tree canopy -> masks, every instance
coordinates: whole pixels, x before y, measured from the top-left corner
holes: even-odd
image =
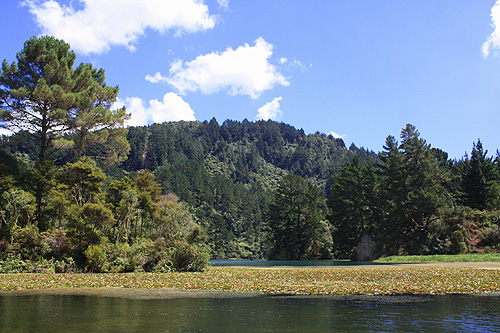
[[[318,244],[326,245],[321,239],[324,235],[321,222],[321,201],[316,188],[306,184],[301,177],[294,175],[287,175],[281,181],[271,200],[268,213],[268,227],[270,235],[270,240],[271,248],[270,257],[276,259],[288,260],[311,259],[320,258],[324,252],[329,253],[331,249],[318,248]]]
[[[81,64],[75,69],[73,68],[76,57],[69,44],[50,36],[32,38],[25,42],[24,47],[17,55],[17,61],[10,64],[4,59],[0,73],[0,118],[8,129],[18,133],[15,137],[27,149],[33,153],[36,164],[33,181],[37,206],[37,221],[41,223],[45,198],[51,186],[51,178],[54,173],[51,169],[51,161],[54,153],[64,148],[72,147],[77,156],[81,156],[92,142],[111,143],[108,148],[107,158],[117,161],[122,160],[129,148],[125,136],[126,132],[122,128],[127,116],[125,108],[111,110],[112,103],[116,100],[118,88],[105,85],[104,69],[95,70],[91,64]]]
[[[105,130],[111,130],[121,128],[127,116],[125,109],[109,110],[117,97],[118,87],[106,86],[103,69],[94,69],[91,64],[81,64],[75,69],[73,68],[76,57],[69,44],[50,36],[43,37],[33,37],[25,42],[24,47],[17,55],[17,61],[10,64],[4,59],[0,75],[0,99],[1,117],[8,128],[15,132],[20,131],[28,136],[23,142],[30,149],[35,151],[39,162],[47,160],[54,151],[71,144],[80,156],[92,139]]]

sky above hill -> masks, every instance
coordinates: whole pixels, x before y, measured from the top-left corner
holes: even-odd
[[[220,124],[225,120],[277,120],[302,129],[307,133],[321,132],[343,138],[346,143],[380,152],[388,134],[397,137],[407,123],[413,124],[430,144],[449,153],[450,157],[460,159],[479,138],[491,156],[500,146],[500,1],[488,0],[316,0],[312,1],[284,0],[49,0],[24,1],[10,0],[0,2],[3,32],[0,36],[0,58],[12,62],[30,36],[52,35],[66,41],[77,55],[77,63],[89,63],[106,70],[106,83],[120,86],[118,106],[125,105],[131,114],[130,126],[182,120],[208,120],[215,117]]]

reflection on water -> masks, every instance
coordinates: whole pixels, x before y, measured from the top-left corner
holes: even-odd
[[[350,332],[500,332],[500,297],[460,295],[411,297],[401,296],[374,298],[356,298],[349,300],[338,300],[318,297],[314,298],[260,297],[253,298],[144,300],[78,296],[4,296],[0,297],[0,331],[11,332],[151,332],[194,331],[217,332],[240,331]]]

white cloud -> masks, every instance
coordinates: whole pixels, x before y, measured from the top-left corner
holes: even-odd
[[[170,121],[178,121],[183,120],[188,121],[192,121],[196,120],[193,111],[188,103],[175,93],[170,92],[165,94],[162,101],[155,99],[149,101],[149,105],[147,107],[141,98],[137,97],[126,98],[126,100],[118,99],[114,106],[115,109],[126,105],[127,113],[131,113],[131,117],[126,124],[128,126],[141,126],[153,123],[160,123]]]
[[[336,139],[341,139],[345,137],[346,135],[347,134],[342,134],[342,135],[335,133],[337,132],[331,131],[330,130],[329,135],[331,135]]]
[[[303,72],[307,71],[309,69],[302,62],[294,58],[295,59],[290,60],[284,57],[280,58],[280,65],[281,63],[283,69],[289,70],[293,70],[298,69]],[[312,64],[310,64],[309,67],[312,67]]]
[[[280,102],[282,99],[282,97],[276,97],[278,98],[274,98],[271,102],[265,104],[265,105],[258,109],[258,113],[256,117],[257,120],[280,120],[282,116],[282,112],[280,108]]]
[[[167,121],[179,121],[181,120],[192,121],[196,120],[193,111],[188,103],[184,101],[181,97],[174,93],[170,92],[165,94],[162,102],[158,101],[155,99],[150,101],[150,109],[152,114],[152,118],[155,123],[161,123]]]
[[[500,0],[497,1],[491,10],[492,27],[495,29],[482,46],[482,53],[484,57],[487,57],[492,49],[500,49]]]
[[[138,39],[149,28],[163,33],[168,30],[174,30],[176,35],[212,29],[216,23],[217,17],[209,14],[208,7],[200,0],[146,0],[142,1],[134,0],[78,0],[83,9],[75,9],[71,0],[68,4],[62,4],[54,0],[27,0],[22,3],[29,7],[30,12],[35,16],[35,20],[42,29],[44,34],[52,35],[69,43],[73,49],[85,53],[101,53],[106,51],[113,45],[123,45],[133,50]]]
[[[190,62],[176,61],[171,66],[168,77],[164,77],[160,73],[146,76],[146,80],[155,83],[162,82],[173,86],[181,93],[200,91],[206,95],[228,89],[229,95],[248,95],[254,99],[258,98],[262,92],[271,89],[276,85],[288,86],[289,82],[269,61],[274,47],[261,37],[255,41],[254,47],[246,44],[234,50],[230,47],[221,53],[215,52],[200,56]]]
[[[166,81],[165,80],[165,78],[160,74],[162,73],[158,72],[154,75],[152,76],[148,74],[145,78],[146,80],[152,83],[157,83]]]
[[[219,7],[223,8],[223,9],[227,10],[229,5],[229,0],[217,0],[217,1],[219,5]]]

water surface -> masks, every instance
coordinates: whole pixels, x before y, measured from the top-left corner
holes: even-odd
[[[387,267],[388,263],[362,262],[357,262],[345,260],[292,260],[288,261],[274,260],[260,260],[238,259],[212,259],[209,261],[212,266],[233,267],[316,267],[320,266],[333,267],[353,267],[361,265],[370,265],[375,266],[379,265]]]
[[[0,296],[0,330],[7,332],[172,332],[243,332],[247,331],[268,332],[424,332],[500,332],[500,296],[451,295],[435,296],[353,297],[349,299],[339,299],[324,297],[269,297],[214,299],[183,299],[143,300],[88,296],[58,296],[39,295],[35,296]]]

